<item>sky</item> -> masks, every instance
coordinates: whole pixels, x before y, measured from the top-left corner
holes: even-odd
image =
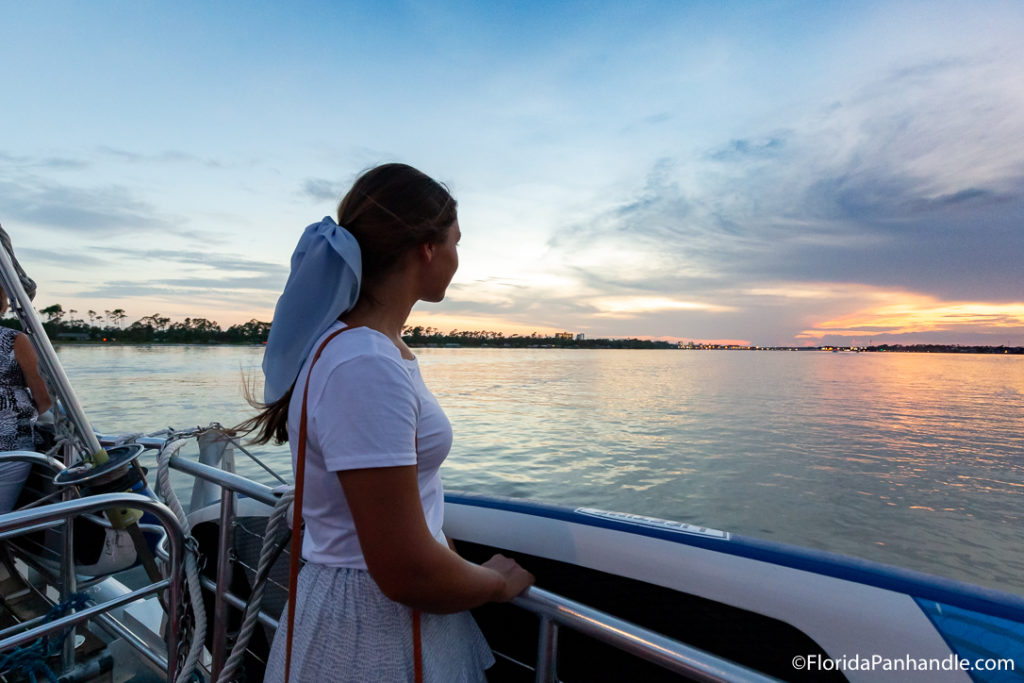
[[[418,304],[408,322],[447,330],[485,330],[781,345],[916,343],[1024,345],[1024,2],[445,2],[0,2],[0,218],[24,267],[40,286],[36,308],[59,303],[79,316],[121,308],[129,322],[147,315],[206,317],[223,326],[271,317],[302,228],[329,214],[359,173],[381,162],[408,162],[449,186],[459,202],[461,266],[442,304]]]

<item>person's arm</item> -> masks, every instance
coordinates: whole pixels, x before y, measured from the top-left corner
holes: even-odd
[[[481,566],[464,560],[432,536],[426,524],[419,495],[416,465],[407,466],[346,470],[337,473],[345,494],[355,525],[361,548],[370,574],[387,597],[413,608],[436,613],[452,613],[475,607],[487,602],[510,600],[533,583],[533,576],[510,559],[497,554]]]
[[[23,334],[18,334],[14,342],[14,351],[15,359],[22,370],[27,386],[31,392],[38,413],[46,412],[52,406],[52,401],[45,384],[38,370],[38,359],[29,339]]]

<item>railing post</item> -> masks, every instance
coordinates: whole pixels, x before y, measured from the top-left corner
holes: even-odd
[[[541,616],[539,629],[538,648],[535,677],[535,683],[557,683],[558,635],[558,625],[549,617]]]
[[[203,431],[197,438],[199,449],[199,462],[212,467],[234,472],[234,449],[230,440],[222,433],[215,431]],[[192,491],[190,513],[209,505],[215,503],[223,492],[216,484],[199,478],[195,478]]]
[[[72,517],[66,517],[63,525],[62,574],[60,602],[65,603],[77,590],[77,579],[74,558],[73,529],[73,521]],[[63,642],[61,654],[64,670],[68,669],[73,665],[75,656],[75,644],[76,628],[72,626],[67,637]]]
[[[211,676],[213,680],[218,680],[227,655],[227,639],[228,605],[224,595],[231,583],[232,567],[230,556],[232,545],[235,494],[225,487],[221,487],[221,500],[217,562],[217,586],[221,588],[215,592],[214,617],[212,636],[212,655]]]
[[[65,518],[63,527],[62,568],[61,602],[67,601],[77,590],[77,574],[75,566],[74,549],[73,518],[69,516]],[[75,655],[75,642],[77,630],[73,625],[62,646],[62,665],[64,670],[69,670],[74,663]],[[71,462],[74,455],[74,449],[70,443],[66,443],[63,448],[64,461],[65,465]],[[61,501],[68,501],[74,499],[75,493],[70,487],[65,487],[62,492]]]

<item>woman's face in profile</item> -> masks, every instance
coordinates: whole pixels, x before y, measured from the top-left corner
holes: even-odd
[[[457,218],[449,228],[445,240],[441,243],[434,246],[433,257],[429,265],[429,280],[426,291],[422,299],[431,302],[439,302],[443,300],[446,290],[458,268],[459,261],[457,247],[461,237],[461,231]]]

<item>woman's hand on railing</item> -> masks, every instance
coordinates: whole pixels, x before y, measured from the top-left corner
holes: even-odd
[[[523,568],[514,560],[497,553],[481,565],[495,571],[503,577],[505,585],[500,595],[494,599],[498,602],[507,602],[518,596],[530,586],[534,584],[534,576]]]

